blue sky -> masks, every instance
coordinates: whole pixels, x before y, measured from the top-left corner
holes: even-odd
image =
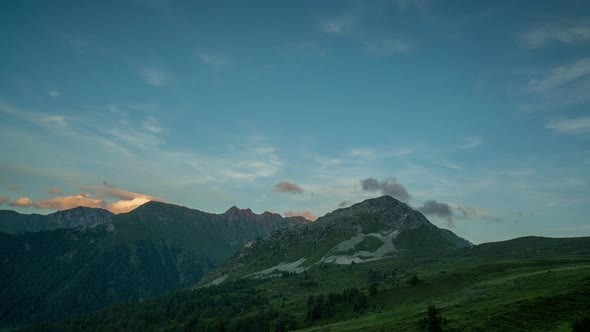
[[[152,198],[211,212],[222,212],[233,205],[254,210],[317,216],[368,198],[388,193],[423,211],[431,221],[477,243],[526,235],[565,236],[590,235],[590,7],[583,1],[509,1],[497,2],[408,0],[386,1],[217,1],[213,2],[140,0],[132,1],[9,1],[0,3],[0,207],[27,213],[47,213],[77,205],[104,207],[116,212],[124,212]]]

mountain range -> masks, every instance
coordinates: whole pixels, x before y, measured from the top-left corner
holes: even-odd
[[[420,212],[390,196],[383,196],[338,209],[312,222],[300,217],[285,217],[269,212],[255,214],[251,210],[232,207],[222,214],[214,214],[160,202],[149,202],[128,213],[114,215],[102,209],[77,208],[46,215],[22,215],[12,211],[0,211],[0,328],[22,328],[26,330],[93,330],[240,331],[284,331],[302,328],[314,330],[329,326],[335,330],[424,330],[424,308],[435,303],[445,309],[451,330],[486,331],[523,330],[553,330],[565,327],[590,304],[590,238],[558,239],[532,237],[475,245],[450,231],[435,226]],[[548,319],[550,312],[560,312],[560,319]],[[528,315],[523,326],[522,312],[545,313]],[[27,328],[28,323],[43,323]]]
[[[276,230],[310,222],[300,217],[284,217],[273,213],[254,214],[251,210],[233,207],[223,214],[213,214],[165,203],[149,202],[128,213],[116,215],[101,209],[80,207],[45,215],[25,215],[10,211],[0,211],[0,326],[8,326],[59,318],[92,311],[120,302],[139,301],[195,284],[210,270],[224,262],[246,243],[267,235]]]

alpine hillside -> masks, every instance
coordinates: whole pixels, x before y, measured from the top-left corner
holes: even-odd
[[[128,213],[115,215],[105,210],[81,208],[57,212],[47,216],[35,215],[22,215],[12,211],[4,211],[1,215],[0,224],[10,225],[11,233],[25,233],[19,234],[0,233],[0,327],[16,326],[20,324],[59,319],[72,315],[89,312],[120,302],[139,301],[195,284],[210,270],[224,262],[246,243],[280,229],[308,222],[301,218],[284,218],[280,215],[266,212],[260,215],[233,207],[223,214],[213,214],[165,203],[149,202]]]
[[[362,263],[395,256],[432,255],[440,256],[464,248],[472,246],[470,242],[456,235],[451,231],[439,228],[428,221],[423,215],[406,204],[390,196],[383,196],[378,198],[369,199],[349,207],[336,210],[321,217],[312,223],[275,232],[270,236],[256,241],[242,250],[225,265],[203,281],[215,283],[244,276],[253,277],[264,277],[274,275],[279,275],[283,272],[302,272],[313,266],[327,263],[342,264]]]

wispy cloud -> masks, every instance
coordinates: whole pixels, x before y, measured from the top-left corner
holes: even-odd
[[[146,130],[152,133],[158,134],[164,132],[164,128],[160,125],[159,121],[154,117],[152,116],[147,117],[142,123],[142,127]]]
[[[10,185],[6,187],[9,188],[7,189],[18,191],[18,190],[22,190],[23,188],[23,186],[19,185]]]
[[[460,165],[456,163],[443,159],[442,159],[437,162],[437,163],[442,166],[456,171],[461,171],[465,169]]]
[[[375,150],[366,148],[354,148],[349,151],[349,155],[353,157],[357,157],[366,158],[372,157],[376,154]]]
[[[368,54],[378,56],[391,56],[409,53],[415,49],[415,45],[407,39],[397,35],[380,31],[374,31],[365,27],[369,25],[363,23],[368,20],[366,11],[350,10],[339,15],[319,21],[319,30],[324,33],[336,37],[345,38],[358,45],[361,50]],[[407,1],[408,5],[411,1]]]
[[[63,115],[50,113],[36,112],[32,112],[16,108],[4,103],[0,99],[0,113],[8,114],[27,122],[34,124],[47,130],[62,135],[72,135],[72,131],[69,126],[71,119]]]
[[[342,15],[326,19],[319,22],[320,29],[324,32],[329,34],[338,35],[343,35],[351,33],[353,29],[357,23],[357,16],[350,14],[344,14]]]
[[[227,57],[223,55],[203,52],[197,52],[195,55],[201,62],[210,66],[217,67],[221,67],[226,65],[230,63],[231,62],[230,58]]]
[[[48,93],[48,95],[52,98],[56,99],[60,97],[61,95],[60,91],[58,90],[50,90]]]
[[[299,194],[303,193],[303,189],[298,185],[292,182],[286,181],[281,181],[275,185],[273,189],[273,191],[277,192],[281,192],[295,194]]]
[[[88,115],[72,118],[60,115],[26,111],[0,103],[0,114],[5,113],[47,130],[51,135],[44,131],[34,130],[27,133],[27,137],[35,137],[35,145],[28,147],[31,151],[39,149],[38,142],[47,142],[45,149],[54,151],[48,157],[64,158],[68,156],[61,147],[51,139],[67,137],[75,138],[80,145],[87,148],[76,150],[83,155],[87,151],[93,151],[92,163],[108,168],[116,174],[125,174],[130,178],[153,177],[157,173],[157,178],[173,187],[194,185],[196,183],[221,183],[226,184],[251,181],[276,175],[285,166],[278,150],[263,137],[242,139],[237,143],[212,152],[201,152],[196,149],[189,149],[169,146],[162,136],[167,130],[155,119],[148,118],[142,122],[113,120],[113,116],[119,117],[124,115],[113,114],[100,118]],[[58,172],[62,178],[67,178],[66,173]],[[133,165],[132,171],[125,165]],[[170,160],[176,161],[171,165]]]
[[[44,188],[43,191],[50,194],[62,194],[62,190],[59,188]]]
[[[590,41],[590,24],[586,23],[579,23],[567,25],[538,27],[530,30],[521,35],[520,38],[526,46],[532,49],[541,48],[553,43],[570,44],[576,44]]]
[[[400,157],[410,155],[417,151],[413,148],[377,148],[357,147],[349,150],[346,156],[358,159],[366,159],[396,157]]]
[[[566,119],[554,120],[546,124],[546,128],[557,134],[578,135],[586,134],[590,133],[590,116],[585,116],[587,117],[582,117],[570,119]]]
[[[146,84],[156,87],[162,87],[167,85],[170,83],[171,79],[168,73],[161,69],[157,68],[143,68],[139,70],[140,77],[141,76]]]
[[[8,202],[9,200],[9,198],[5,196],[0,196],[0,205],[2,205]]]
[[[388,56],[399,55],[403,54],[408,53],[414,50],[415,46],[411,43],[405,40],[399,39],[384,39],[380,40],[371,40],[361,41],[362,46],[365,51],[370,54],[382,56]]]
[[[477,136],[472,136],[474,137],[468,137],[464,138],[464,143],[459,147],[462,149],[471,149],[477,147],[481,144],[481,137]]]
[[[286,211],[282,214],[286,217],[290,217],[299,216],[303,217],[308,220],[313,221],[314,221],[318,218],[310,211]]]
[[[88,48],[89,47],[89,43],[85,40],[78,36],[69,35],[65,35],[64,38],[65,42],[76,52],[74,53],[80,54],[84,53]]]
[[[580,78],[590,75],[590,58],[585,58],[577,62],[552,69],[546,76],[538,79],[533,79],[528,82],[528,91],[535,93],[545,93],[554,89],[559,88]]]

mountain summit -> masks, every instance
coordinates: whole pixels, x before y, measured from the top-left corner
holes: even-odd
[[[258,277],[274,275],[278,272],[301,272],[315,265],[327,263],[338,264],[360,263],[377,260],[393,256],[431,255],[451,252],[473,245],[468,241],[459,237],[449,230],[441,229],[429,222],[424,215],[402,202],[390,196],[382,196],[355,204],[350,207],[336,210],[319,218],[315,222],[288,229],[280,230],[244,249],[212,277],[234,278],[243,276]]]

